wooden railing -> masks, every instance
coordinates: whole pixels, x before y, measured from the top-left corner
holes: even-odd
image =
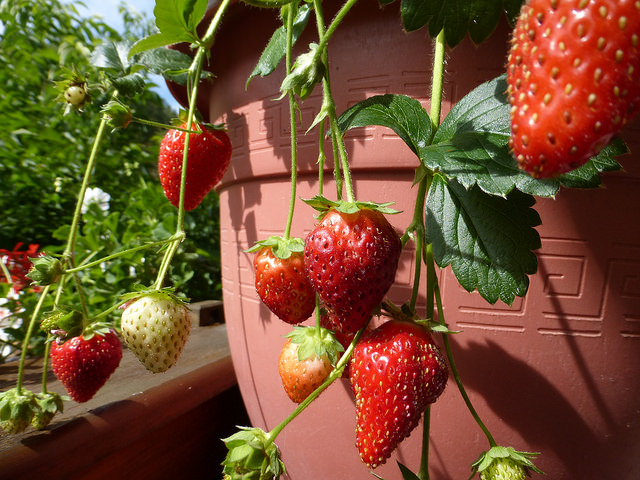
[[[249,424],[238,389],[226,337],[226,326],[218,321],[223,318],[221,303],[194,304],[192,334],[178,363],[164,374],[151,374],[142,367],[132,353],[125,349],[120,366],[94,398],[83,404],[65,401],[65,412],[57,416],[45,431],[28,430],[17,436],[3,435],[0,441],[0,478],[93,479],[127,480],[132,479],[181,479],[220,478],[220,463],[227,452],[221,440],[235,431],[235,426]],[[15,380],[16,364],[0,365],[0,386],[3,391],[12,386]],[[28,365],[25,386],[37,392],[40,360],[31,360]],[[63,394],[65,389],[51,376],[48,389]]]

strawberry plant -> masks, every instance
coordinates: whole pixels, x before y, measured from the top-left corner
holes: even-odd
[[[321,1],[246,1],[271,16],[275,7],[281,20],[246,83],[246,89],[284,62],[280,99],[289,107],[291,191],[287,218],[278,235],[259,240],[249,249],[254,255],[256,295],[284,324],[297,324],[315,315],[315,326],[294,327],[281,352],[278,367],[285,392],[296,406],[286,418],[268,432],[256,427],[244,427],[224,441],[229,451],[222,468],[225,479],[280,478],[287,468],[275,441],[314,402],[323,402],[322,393],[340,378],[347,378],[354,394],[356,429],[352,434],[365,470],[380,467],[423,420],[422,460],[418,466],[398,465],[403,479],[429,479],[429,414],[450,378],[489,446],[468,469],[482,479],[521,478],[540,471],[533,462],[538,454],[499,444],[468,395],[453,352],[451,331],[444,310],[437,271],[449,268],[462,288],[479,294],[489,305],[500,301],[508,305],[527,294],[531,277],[538,270],[535,252],[541,245],[534,199],[554,197],[561,188],[588,188],[600,185],[602,173],[620,169],[616,157],[628,151],[616,133],[637,114],[638,30],[640,11],[635,1],[553,0],[461,2],[401,0],[400,18],[405,31],[425,29],[435,42],[429,112],[412,96],[394,94],[374,95],[338,112],[329,71],[329,45],[358,0],[346,0],[327,23]],[[185,303],[171,288],[171,273],[189,231],[185,227],[185,211],[195,208],[221,177],[230,161],[229,139],[199,117],[196,106],[201,82],[216,82],[204,69],[231,0],[222,0],[203,24],[208,1],[156,0],[156,32],[132,44],[104,44],[92,57],[104,75],[98,90],[112,94],[100,107],[103,115],[87,164],[72,224],[65,230],[66,246],[59,255],[36,258],[30,276],[43,289],[41,298],[72,290],[78,305],[55,304],[43,322],[52,335],[75,338],[123,307],[120,323],[123,339],[151,372],[162,372],[177,362],[188,333]],[[124,129],[137,122],[168,130],[159,158],[159,176],[169,203],[178,210],[173,228],[154,241],[111,252],[99,258],[76,256],[79,214],[107,128]],[[345,138],[351,129],[369,126],[384,127],[401,139],[416,158],[413,219],[399,232],[389,222],[394,198],[378,203],[356,196]],[[504,73],[472,90],[441,119],[446,49],[454,49],[467,34],[478,44],[487,39],[504,13],[513,27],[510,58]],[[315,91],[322,95],[321,109],[305,128],[329,139],[333,147],[335,191],[324,191],[324,142],[318,144],[318,192],[305,202],[320,212],[305,239],[291,236],[298,187],[299,110]],[[117,258],[159,251],[159,264],[153,281],[121,296],[105,311],[93,312],[83,293],[82,275]],[[188,110],[175,126],[137,117],[125,101],[140,89],[140,68],[161,73],[186,87]],[[13,433],[44,412],[35,395],[22,388],[20,373],[17,386],[0,397],[0,421]],[[401,305],[385,298],[396,279],[400,254],[410,245],[415,249],[414,277]],[[64,103],[86,111],[95,96],[77,75],[61,83]],[[313,30],[317,38],[294,59],[293,48],[303,32]],[[192,56],[164,46],[189,43]],[[42,315],[41,306],[34,310],[31,328]],[[424,293],[424,307],[417,300]]]

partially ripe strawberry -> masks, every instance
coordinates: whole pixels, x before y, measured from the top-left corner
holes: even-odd
[[[395,449],[417,426],[425,408],[436,400],[444,390],[448,377],[448,370],[444,358],[428,332],[417,324],[403,321],[390,320],[363,336],[355,347],[350,364],[350,378],[356,401],[356,417],[357,423],[356,444],[362,460],[368,467],[373,468],[385,463]]]
[[[201,124],[193,124],[192,130],[200,129],[201,133],[190,135],[185,191],[184,208],[189,211],[195,209],[205,197],[222,178],[228,167],[230,162],[232,147],[229,137],[225,131],[211,128]],[[184,148],[187,132],[176,129],[170,129],[165,135],[160,146],[158,166],[160,180],[165,194],[172,205],[179,207],[180,191]],[[186,130],[186,123],[180,127]]]
[[[133,300],[125,309],[121,318],[121,329],[124,342],[146,369],[154,373],[164,372],[174,365],[179,359],[190,333],[191,323],[189,312],[185,304],[171,294],[162,291],[152,292]]]
[[[337,361],[339,351],[343,351],[341,345],[332,337],[331,333],[324,329],[313,327],[296,327],[289,335],[281,351],[279,359],[278,368],[284,389],[291,400],[297,403],[301,403],[326,380],[332,371]]]
[[[315,308],[315,293],[309,281],[304,265],[304,260],[302,252],[292,252],[285,258],[279,258],[270,246],[265,246],[258,251],[254,258],[255,287],[258,294],[263,303],[277,316],[286,323],[293,324],[298,324],[310,317]]]
[[[304,259],[310,282],[330,314],[341,322],[336,329],[341,333],[354,333],[363,327],[370,319],[374,310],[381,302],[394,281],[402,245],[399,236],[380,211],[369,208],[360,208],[352,213],[344,213],[336,208],[331,208],[305,240]]]
[[[122,357],[122,348],[121,343],[115,331],[109,330],[104,333],[84,333],[60,344],[55,341],[51,344],[50,358],[52,370],[73,400],[80,403],[90,400],[105,383],[119,365]]]
[[[553,177],[581,166],[602,149],[612,138],[640,110],[640,10],[636,0],[530,0],[523,6],[514,30],[507,71],[508,93],[511,110],[511,147],[520,167],[536,177]]]

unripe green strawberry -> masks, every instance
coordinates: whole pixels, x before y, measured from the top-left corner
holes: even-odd
[[[31,423],[32,427],[37,430],[41,430],[45,428],[49,425],[56,413],[62,412],[64,408],[62,398],[57,393],[51,392],[44,393],[36,394],[36,402],[38,406],[34,413]]]
[[[527,474],[525,468],[520,464],[508,457],[494,460],[488,468],[480,472],[480,480],[524,480]]]
[[[121,329],[124,342],[146,368],[153,373],[158,373],[166,371],[176,363],[182,352],[190,332],[191,321],[188,309],[184,303],[169,293],[158,291],[140,297],[131,302],[125,309],[121,318]]]
[[[4,392],[0,393],[0,427],[5,432],[11,434],[16,434],[22,432],[29,426],[34,415],[34,412],[38,410],[35,394],[29,390],[13,388]]]

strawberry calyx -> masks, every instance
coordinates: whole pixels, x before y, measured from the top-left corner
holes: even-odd
[[[307,359],[315,357],[320,358],[326,355],[330,363],[335,366],[339,358],[339,354],[344,351],[344,347],[335,337],[331,331],[325,328],[316,326],[297,326],[285,336],[298,346],[298,360],[303,361]]]
[[[99,321],[95,321],[86,325],[82,331],[82,335],[83,339],[87,340],[91,339],[94,335],[103,336],[114,330],[113,329],[113,326],[106,322]]]
[[[36,395],[35,399],[37,406],[30,424],[39,431],[49,425],[53,417],[58,413],[62,413],[64,410],[63,398],[58,394],[54,392],[42,392]]]
[[[53,284],[59,281],[64,271],[63,264],[59,259],[49,255],[45,255],[29,259],[32,263],[32,267],[26,276],[32,280],[37,285],[44,286]]]
[[[135,301],[146,296],[152,296],[158,299],[166,298],[180,305],[188,305],[188,299],[178,296],[175,292],[175,288],[171,287],[159,288],[148,288],[141,286],[134,292],[129,292],[119,296],[124,303],[122,306],[123,309]]]
[[[38,407],[35,394],[29,390],[14,388],[7,391],[0,393],[0,426],[5,432],[14,434],[19,433],[29,426]]]
[[[292,253],[302,253],[304,250],[304,239],[294,237],[292,238],[286,238],[281,236],[273,235],[264,240],[258,241],[249,249],[244,251],[247,253],[255,252],[265,247],[270,247],[275,256],[280,259],[286,259],[290,257]]]
[[[532,471],[540,474],[544,473],[533,464],[532,459],[538,456],[539,452],[524,452],[518,451],[511,447],[493,446],[491,449],[484,453],[471,465],[472,473],[470,479],[474,477],[477,472],[482,480],[519,480],[523,479]]]
[[[228,450],[227,456],[222,463],[224,479],[233,480],[238,480],[251,478],[256,480],[277,479],[286,471],[279,449],[272,441],[269,435],[260,428],[239,427],[240,431],[222,440]]]
[[[326,213],[332,209],[334,209],[342,213],[349,214],[355,213],[363,209],[368,209],[378,211],[384,214],[396,214],[401,212],[388,207],[394,203],[392,202],[383,203],[367,202],[361,202],[359,201],[351,202],[343,200],[337,201],[330,200],[321,195],[317,195],[310,199],[302,200],[319,212],[318,219],[321,219]]]
[[[382,304],[382,312],[384,315],[399,321],[411,322],[419,325],[430,332],[435,332],[443,334],[454,334],[461,333],[461,331],[453,330],[449,329],[447,325],[432,319],[426,318],[420,318],[416,312],[407,304],[403,304],[402,306],[398,306],[386,299]]]

